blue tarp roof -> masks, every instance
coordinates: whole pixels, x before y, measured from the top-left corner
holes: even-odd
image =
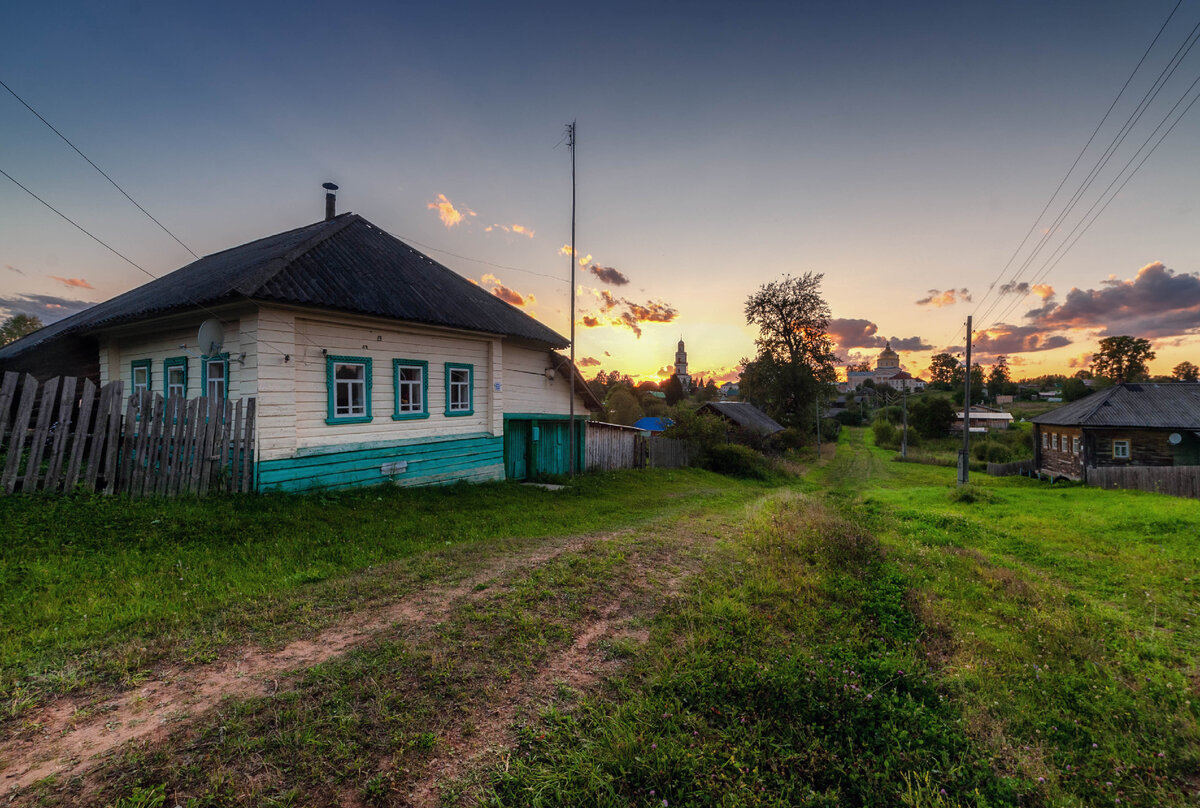
[[[632,424],[635,428],[647,431],[658,432],[664,431],[669,427],[675,425],[672,419],[660,417],[644,417]]]

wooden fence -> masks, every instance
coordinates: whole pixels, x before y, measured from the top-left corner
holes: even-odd
[[[585,447],[587,470],[615,470],[645,467],[647,452],[646,443],[648,435],[644,431],[633,427],[594,421],[589,421],[586,428]]]
[[[170,496],[184,493],[205,494],[211,491],[246,492],[253,490],[254,398],[234,403],[203,398],[187,399],[144,393],[124,398],[122,382],[116,381],[99,388],[89,379],[53,378],[40,385],[32,376],[6,372],[0,385],[0,492],[69,492],[78,488],[110,494],[125,493],[134,496]]]
[[[1035,460],[1029,459],[1005,463],[999,463],[987,462],[987,474],[991,476],[1008,476],[1023,475],[1028,476],[1033,474],[1036,470]]]
[[[697,447],[686,441],[655,436],[648,439],[648,466],[656,468],[678,468],[692,465],[696,460],[699,453]]]
[[[1125,466],[1123,467],[1087,467],[1086,472],[1086,480],[1087,484],[1107,489],[1134,489],[1161,493],[1181,497],[1200,498],[1200,466]]]

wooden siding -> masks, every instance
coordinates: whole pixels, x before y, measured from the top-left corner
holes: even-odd
[[[1183,497],[1200,498],[1200,466],[1183,466],[1173,467],[1151,466],[1094,467],[1088,469],[1088,484],[1107,489],[1134,489],[1154,492]]]
[[[1161,429],[1114,428],[1100,429],[1088,428],[1086,431],[1089,444],[1089,466],[1105,467],[1124,466],[1171,466],[1175,463],[1173,446],[1168,442],[1168,436],[1175,430]],[[1113,453],[1113,442],[1118,440],[1128,440],[1130,444],[1130,456],[1126,458],[1114,458]]]
[[[1034,424],[1034,436],[1037,467],[1042,473],[1074,480],[1083,479],[1085,464],[1090,463],[1089,447],[1080,428],[1061,426]],[[1079,451],[1073,452],[1075,438],[1081,439]],[[1055,448],[1054,436],[1058,436],[1058,447]],[[1043,444],[1043,435],[1047,436],[1047,444]]]
[[[586,423],[585,453],[588,470],[618,470],[644,467],[646,462],[646,442],[647,436],[645,432],[631,427],[594,421]]]
[[[485,431],[471,434],[425,439],[386,441],[374,444],[340,445],[306,449],[300,456],[263,461],[258,464],[257,479],[259,490],[298,491],[345,488],[386,484],[413,486],[468,481],[476,482],[504,478],[503,439]]]
[[[427,331],[403,326],[388,327],[343,315],[335,321],[296,315],[294,404],[296,448],[354,443],[472,434],[491,430],[491,405],[490,338]],[[372,358],[371,421],[361,423],[327,424],[328,406],[325,351],[330,355],[359,356]],[[395,410],[392,360],[396,358],[428,361],[428,418],[396,421],[391,418]],[[473,365],[472,415],[446,416],[445,364],[449,362]]]
[[[552,382],[545,375],[545,370],[553,366],[549,350],[534,349],[509,343],[504,346],[503,377],[504,407],[506,412],[568,415],[570,411],[570,379],[565,375],[556,374]],[[590,412],[577,390],[574,414],[586,416]]]
[[[116,329],[102,337],[99,355],[101,385],[114,381],[122,381],[127,391],[133,391],[131,362],[139,360],[151,359],[151,392],[164,393],[164,376],[163,361],[168,358],[183,356],[187,358],[187,397],[198,397],[204,392],[200,388],[202,375],[200,349],[196,342],[199,325],[213,315],[202,312],[160,323],[151,323],[135,328]],[[239,315],[221,314],[225,326],[222,352],[230,354],[227,395],[229,400],[255,396],[254,386],[245,384],[244,365],[236,359],[245,350]]]
[[[292,457],[297,449],[295,392],[296,386],[297,352],[294,313],[288,310],[264,306],[257,313],[252,322],[254,339],[255,375],[259,405],[258,424],[258,457],[262,460]]]

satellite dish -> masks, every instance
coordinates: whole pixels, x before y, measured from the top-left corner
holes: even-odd
[[[210,318],[202,323],[199,329],[197,339],[198,346],[203,355],[210,356],[218,354],[223,343],[224,329],[220,321],[214,318]]]
[[[1181,443],[1182,437],[1180,433],[1171,433],[1168,437],[1169,443],[1173,445],[1177,445]]]

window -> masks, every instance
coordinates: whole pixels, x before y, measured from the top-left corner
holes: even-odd
[[[1077,436],[1072,438],[1072,453],[1079,454],[1081,441],[1080,437]]]
[[[472,387],[473,379],[473,366],[469,364],[446,363],[445,368],[446,400],[446,408],[445,415],[450,416],[473,415]]]
[[[371,421],[372,359],[367,357],[337,356],[327,355],[326,360],[328,405],[326,423],[362,423]]]
[[[211,399],[222,401],[226,400],[228,396],[228,379],[229,359],[227,353],[202,357],[201,365],[202,369],[202,375],[201,386],[203,395]]]
[[[1052,438],[1052,448],[1057,451],[1059,448],[1059,437],[1058,433],[1053,433]]]
[[[1049,433],[1041,432],[1042,446],[1044,448],[1049,448]]]
[[[168,398],[175,396],[186,397],[187,391],[187,357],[173,357],[165,359],[163,363],[165,391]]]
[[[135,394],[152,391],[152,361],[149,359],[131,361],[132,391]]]
[[[426,376],[427,378],[428,362],[417,360],[393,359],[394,375],[395,409],[393,420],[428,418]]]
[[[1114,440],[1112,446],[1114,459],[1129,459],[1131,455],[1130,452],[1130,440]]]

